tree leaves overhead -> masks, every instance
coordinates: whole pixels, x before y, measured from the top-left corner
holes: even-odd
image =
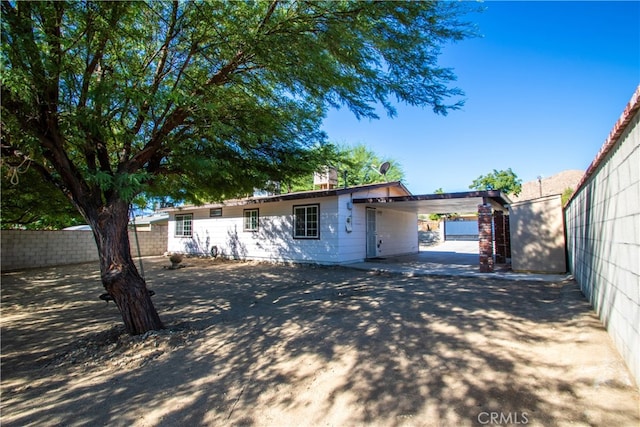
[[[62,189],[84,215],[116,199],[130,200],[142,191],[160,195],[172,194],[196,201],[239,194],[270,180],[285,180],[311,171],[327,160],[326,137],[319,129],[327,107],[346,107],[358,117],[375,118],[379,104],[392,116],[395,101],[430,107],[438,114],[461,106],[460,90],[448,86],[455,79],[451,70],[436,65],[441,46],[470,35],[469,26],[458,20],[467,5],[451,2],[247,1],[243,2],[2,2],[2,153],[4,162],[20,163],[28,157],[38,172]]]
[[[0,199],[2,216],[1,217],[0,228],[5,229],[17,228],[22,229],[57,229],[85,223],[77,210],[61,192],[57,191],[52,192],[50,184],[42,180],[41,176],[34,170],[25,166],[19,169],[2,168],[1,191],[2,195]],[[28,187],[28,191],[23,190]]]
[[[355,186],[382,182],[401,181],[404,179],[404,172],[401,165],[394,159],[381,157],[365,145],[361,143],[353,146],[344,145],[340,146],[332,146],[330,151],[326,155],[329,160],[327,164],[336,169],[338,174],[338,180],[341,186],[345,185],[344,178],[346,172],[347,186]],[[314,185],[314,174],[302,175],[290,181],[285,181],[286,186],[293,191],[306,191],[318,188]],[[379,172],[379,168],[384,162],[388,162],[390,166],[385,176]],[[318,172],[325,172],[324,169]]]

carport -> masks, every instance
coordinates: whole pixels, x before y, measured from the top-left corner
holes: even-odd
[[[353,199],[353,204],[363,204],[367,207],[373,208],[385,206],[384,208],[420,214],[445,214],[478,212],[479,246],[479,264],[480,272],[494,272],[494,263],[503,264],[510,255],[510,239],[508,215],[508,206],[511,202],[505,194],[496,190],[477,191],[388,197],[365,198]],[[494,231],[495,233],[495,246],[494,243]]]

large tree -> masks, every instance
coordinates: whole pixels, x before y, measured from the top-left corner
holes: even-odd
[[[494,169],[493,172],[480,176],[473,181],[469,188],[479,190],[499,190],[508,195],[512,194],[517,196],[521,192],[522,184],[522,180],[509,168],[506,170],[501,170],[499,171]]]
[[[128,209],[133,198],[140,192],[199,202],[245,193],[271,180],[285,181],[313,170],[324,161],[324,137],[319,125],[328,107],[346,107],[358,117],[374,118],[380,106],[393,115],[395,101],[430,107],[440,115],[461,105],[460,90],[450,87],[453,72],[436,64],[442,45],[469,36],[469,26],[460,20],[464,4],[451,2],[249,1],[50,2],[2,1],[2,152],[5,168],[27,164],[47,182],[60,190],[73,204],[93,230],[99,253],[102,283],[119,308],[128,331],[134,335],[163,326],[132,259],[127,232]]]

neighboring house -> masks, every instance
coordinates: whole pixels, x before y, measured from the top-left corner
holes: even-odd
[[[63,228],[64,231],[91,231],[91,227],[90,225],[82,224],[84,225],[79,225],[71,226]]]
[[[137,216],[129,221],[129,228],[138,230],[139,231],[151,231],[152,226],[166,226],[170,215],[166,212],[155,212],[150,215]],[[91,225],[79,225],[67,227],[62,230],[68,231],[91,231]]]
[[[139,231],[151,231],[153,227],[158,227],[167,226],[169,218],[169,214],[166,212],[155,212],[150,215],[137,216],[129,221],[129,226],[132,230],[134,228]]]
[[[390,182],[343,188],[335,188],[225,201],[221,203],[165,209],[169,214],[168,251],[191,254],[218,255],[238,259],[327,264],[343,264],[362,261],[367,258],[371,258],[414,253],[418,253],[417,213],[390,209],[382,205],[371,207],[353,201],[366,199],[411,196],[409,192],[401,182]]]

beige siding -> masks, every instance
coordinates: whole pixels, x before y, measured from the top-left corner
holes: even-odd
[[[91,231],[75,231],[3,230],[1,234],[1,253],[2,271],[51,266],[74,264],[99,260],[94,238]],[[141,256],[162,255],[167,249],[167,227],[154,225],[151,231],[138,231],[138,239]],[[129,235],[132,255],[137,257],[138,251],[134,233],[130,231]]]
[[[548,273],[566,273],[566,255],[562,206],[560,194],[512,204],[509,209],[511,242],[511,252],[512,270],[517,271]]]

